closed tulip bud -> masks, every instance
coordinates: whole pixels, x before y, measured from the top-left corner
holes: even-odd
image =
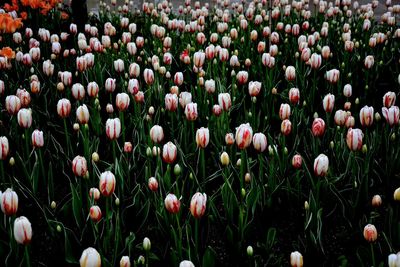
[[[43,147],[44,143],[43,132],[37,129],[32,132],[31,141],[32,139],[32,146],[36,148],[38,148]]]
[[[156,178],[152,177],[150,177],[148,181],[148,186],[150,190],[155,192],[156,191],[158,190],[158,182]]]
[[[9,216],[16,214],[18,209],[18,196],[15,191],[14,191],[10,188],[8,188],[5,192],[1,193],[0,191],[0,204],[2,212],[6,215]]]
[[[179,176],[181,173],[181,168],[179,164],[175,164],[174,168],[173,172],[174,170],[174,175],[177,176]]]
[[[372,203],[371,201],[372,206],[376,208],[381,206],[382,204],[382,200],[380,195],[374,195],[372,199]]]
[[[301,168],[302,164],[302,159],[301,155],[297,154],[293,156],[292,161],[292,166],[296,169],[297,169]]]
[[[303,256],[297,251],[293,252],[292,252],[290,256],[290,263],[292,267],[303,267]]]
[[[251,144],[253,135],[253,131],[249,123],[245,124],[241,124],[237,129],[236,127],[236,132],[235,137],[236,143],[239,149],[245,149]]]
[[[72,164],[72,168],[74,175],[78,176],[79,177],[83,177],[86,173],[88,169],[87,168],[87,162],[85,158],[81,156],[77,156],[73,159]]]
[[[194,194],[191,200],[190,207],[191,214],[196,218],[200,218],[204,215],[206,207],[207,198],[207,194],[198,192]]]
[[[309,205],[308,201],[305,201],[304,204],[304,208],[307,212],[309,209]]]
[[[351,97],[352,95],[352,86],[350,84],[346,84],[343,89],[343,95],[346,97]]]
[[[19,216],[21,217],[16,218],[14,222],[14,231],[13,231],[15,239],[18,244],[26,245],[30,243],[32,236],[32,229],[30,221],[25,217],[23,216]]]
[[[388,257],[388,267],[398,267],[398,265],[399,267],[398,260],[400,260],[400,259],[399,255],[394,254],[390,254]]]
[[[207,128],[202,127],[196,131],[196,142],[197,146],[201,148],[204,148],[208,145],[210,137],[209,136],[209,129]]]
[[[131,267],[131,265],[130,261],[129,256],[123,256],[120,261],[120,267]]]
[[[143,249],[146,251],[150,251],[151,247],[151,243],[149,238],[145,237],[143,241]]]
[[[377,230],[375,226],[371,224],[369,224],[364,227],[364,229],[363,234],[366,241],[371,242],[377,241],[376,240],[378,236]]]
[[[106,133],[107,137],[111,140],[115,140],[120,136],[121,132],[121,123],[119,118],[115,118],[113,119],[107,119],[106,124]]]
[[[165,207],[169,213],[175,214],[179,212],[180,208],[180,200],[173,194],[171,193],[167,195],[164,201]]]
[[[294,67],[292,66],[288,66],[285,71],[285,78],[289,81],[294,81],[296,77],[296,71]]]
[[[116,97],[116,106],[119,111],[124,111],[128,109],[130,101],[129,95],[125,93],[118,93]]]
[[[221,107],[224,111],[228,111],[230,108],[232,104],[230,94],[228,93],[220,93],[218,96],[218,102]]]
[[[349,148],[350,149],[354,151],[360,150],[362,148],[363,134],[361,130],[360,129],[356,129],[350,128],[347,133],[346,140],[346,142]]]
[[[382,111],[383,116],[387,122],[391,127],[399,124],[400,114],[399,107],[397,106],[392,106],[389,108],[384,107],[383,106]]]
[[[362,126],[367,127],[372,125],[374,117],[374,108],[372,107],[364,106],[360,111],[360,121]]]
[[[187,120],[192,121],[196,120],[198,116],[197,107],[197,103],[188,103],[185,107],[185,115],[187,119]]]
[[[99,184],[99,189],[102,194],[103,195],[107,197],[112,195],[114,193],[116,180],[115,181],[115,177],[113,173],[109,171],[108,171],[101,173]]]
[[[1,137],[0,138],[0,160],[5,160],[7,158],[9,151],[9,143],[7,137],[3,136]]]
[[[91,219],[93,222],[97,222],[101,220],[102,216],[102,213],[100,207],[96,205],[95,205],[91,207],[90,210],[89,214]]]
[[[227,166],[228,165],[230,161],[228,153],[224,152],[223,152],[220,157],[220,161],[223,166]]]
[[[281,120],[284,120],[289,118],[291,114],[291,109],[289,104],[288,104],[285,103],[281,104],[279,112],[279,116]]]
[[[191,261],[185,260],[181,262],[180,261],[179,267],[195,267],[195,266]]]
[[[225,142],[229,147],[229,145],[233,145],[235,142],[235,138],[233,134],[234,133],[227,133],[225,136]]]
[[[160,154],[160,148],[156,146],[153,146],[152,150],[152,154],[155,158],[155,156],[159,156]]]
[[[298,88],[291,88],[289,91],[289,99],[292,104],[298,104],[300,100],[300,92]]]
[[[317,176],[326,176],[329,166],[329,160],[327,156],[323,154],[320,154],[314,161],[314,174]]]
[[[253,145],[255,149],[259,152],[264,152],[267,147],[267,140],[266,136],[262,133],[255,133],[253,137]]]
[[[331,94],[328,94],[324,97],[323,102],[323,107],[326,112],[331,113],[333,110],[335,102],[335,96]]]
[[[90,199],[94,199],[92,200],[97,201],[100,199],[100,191],[96,188],[94,187],[89,190],[89,195]]]
[[[85,95],[85,90],[82,84],[78,83],[76,83],[72,86],[71,91],[72,95],[76,100],[80,100],[84,99]]]
[[[169,143],[164,144],[162,153],[162,157],[165,163],[171,164],[175,162],[177,155],[177,147],[171,142],[167,142]]]
[[[27,109],[23,108],[19,110],[17,115],[18,121],[19,126],[23,128],[30,128],[32,123],[32,113],[31,109]]]
[[[250,257],[254,256],[253,255],[253,247],[252,246],[248,246],[246,252],[247,250],[247,255]]]
[[[394,192],[394,200],[396,201],[400,201],[400,188],[397,188]]]
[[[87,124],[89,121],[89,111],[86,105],[84,104],[80,106],[79,106],[76,111],[76,117],[79,123],[82,124]]]
[[[83,252],[79,261],[80,265],[80,267],[100,267],[101,265],[101,257],[97,250],[91,247],[88,248],[83,251]]]
[[[150,69],[146,68],[143,73],[145,82],[148,85],[152,85],[154,82],[154,73],[152,69]]]
[[[288,119],[286,119],[282,121],[281,126],[281,133],[286,136],[287,136],[291,133],[292,127],[291,121]]]

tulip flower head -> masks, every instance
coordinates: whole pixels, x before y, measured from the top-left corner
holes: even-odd
[[[99,189],[102,194],[103,195],[107,197],[112,195],[114,193],[116,181],[115,177],[113,173],[109,171],[105,171],[107,172],[103,172],[100,176],[99,187]]]
[[[371,224],[369,224],[364,227],[364,229],[363,234],[366,241],[371,242],[377,241],[376,240],[378,236],[377,230],[375,226]]]
[[[329,160],[327,156],[323,154],[320,154],[314,161],[314,174],[317,176],[326,176],[329,166]]]
[[[167,195],[164,201],[165,207],[169,213],[175,214],[179,212],[180,208],[180,200],[173,194],[171,193]]]
[[[10,216],[16,214],[18,209],[18,197],[17,193],[10,188],[8,188],[5,192],[1,193],[0,191],[0,206],[2,211],[5,215]]]
[[[101,257],[97,250],[91,247],[89,247],[83,251],[81,257],[79,261],[80,265],[80,267],[101,267]]]
[[[0,138],[0,160],[5,160],[7,158],[9,151],[9,143],[7,137],[3,136],[1,137]]]
[[[196,142],[197,146],[201,148],[205,148],[208,145],[210,137],[209,134],[209,129],[207,128],[202,127],[196,131]]]
[[[14,222],[14,237],[17,243],[19,244],[26,245],[30,243],[32,236],[32,229],[30,221],[26,218],[26,217],[23,216],[16,218]]]
[[[198,192],[194,194],[191,200],[190,207],[191,214],[196,218],[200,218],[204,215],[206,207],[207,198],[207,194]]]
[[[346,142],[348,146],[352,151],[356,151],[361,149],[363,144],[363,134],[362,130],[358,129],[349,128],[346,137]]]
[[[167,142],[169,143],[164,144],[162,152],[162,157],[165,163],[171,164],[175,162],[177,155],[177,147],[171,142]]]
[[[239,149],[245,149],[251,144],[253,136],[253,131],[249,123],[245,123],[247,124],[242,124],[237,128],[236,129],[235,139]]]
[[[292,267],[303,267],[303,256],[297,251],[293,252],[292,252],[290,256],[290,263]]]
[[[121,123],[119,118],[115,118],[113,119],[107,119],[106,124],[106,133],[107,137],[111,140],[115,140],[120,136],[121,132]]]

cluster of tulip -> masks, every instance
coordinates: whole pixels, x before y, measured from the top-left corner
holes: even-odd
[[[243,1],[218,0],[212,6],[186,0],[178,8],[166,0],[156,4],[145,2],[139,11],[131,0],[116,8],[116,1],[100,2],[99,14],[90,14],[90,21],[81,33],[67,14],[58,20],[65,7],[56,1],[15,1],[0,8],[0,102],[4,107],[0,115],[0,190],[0,204],[5,218],[0,227],[0,256],[7,266],[26,265],[54,265],[62,258],[68,263],[82,266],[149,266],[166,262],[172,266],[235,266],[282,265],[303,266],[303,255],[307,265],[333,265],[340,259],[343,263],[400,266],[400,256],[393,253],[400,248],[400,171],[399,108],[396,101],[400,87],[400,30],[396,23],[400,16],[400,6],[386,0],[382,16],[375,16],[378,0],[361,6],[357,1],[260,0]],[[18,244],[24,245],[24,258]],[[30,220],[23,216],[15,217],[22,211]]]

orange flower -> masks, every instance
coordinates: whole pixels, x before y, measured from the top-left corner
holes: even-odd
[[[5,47],[0,50],[0,56],[7,57],[5,58],[11,59],[15,58],[15,52],[9,47]]]
[[[22,5],[24,6],[28,6],[30,1],[31,0],[20,0]]]
[[[27,12],[23,11],[25,12],[21,12],[20,15],[21,19],[22,17],[22,20],[26,20],[28,16]]]
[[[68,13],[67,13],[63,11],[62,10],[60,17],[61,15],[61,19],[63,20],[67,20],[69,17]]]

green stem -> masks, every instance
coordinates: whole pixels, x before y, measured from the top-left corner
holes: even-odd
[[[370,243],[371,250],[372,262],[372,266],[376,267],[374,266],[376,266],[375,261],[375,257],[374,252],[373,243]]]
[[[195,219],[195,243],[196,251],[199,258],[199,245],[198,241],[199,237],[198,230],[199,230],[198,219]]]
[[[182,260],[182,229],[180,225],[179,219],[179,215],[177,213],[175,217],[177,222],[179,234],[178,247],[178,249],[180,260]]]
[[[70,156],[71,154],[70,152],[72,151],[70,143],[70,140],[68,132],[66,119],[64,118],[63,122],[64,124],[64,131],[66,140],[67,150],[67,156]]]
[[[31,265],[29,254],[28,246],[26,245],[25,244],[24,256],[26,264],[27,267],[30,267]]]

